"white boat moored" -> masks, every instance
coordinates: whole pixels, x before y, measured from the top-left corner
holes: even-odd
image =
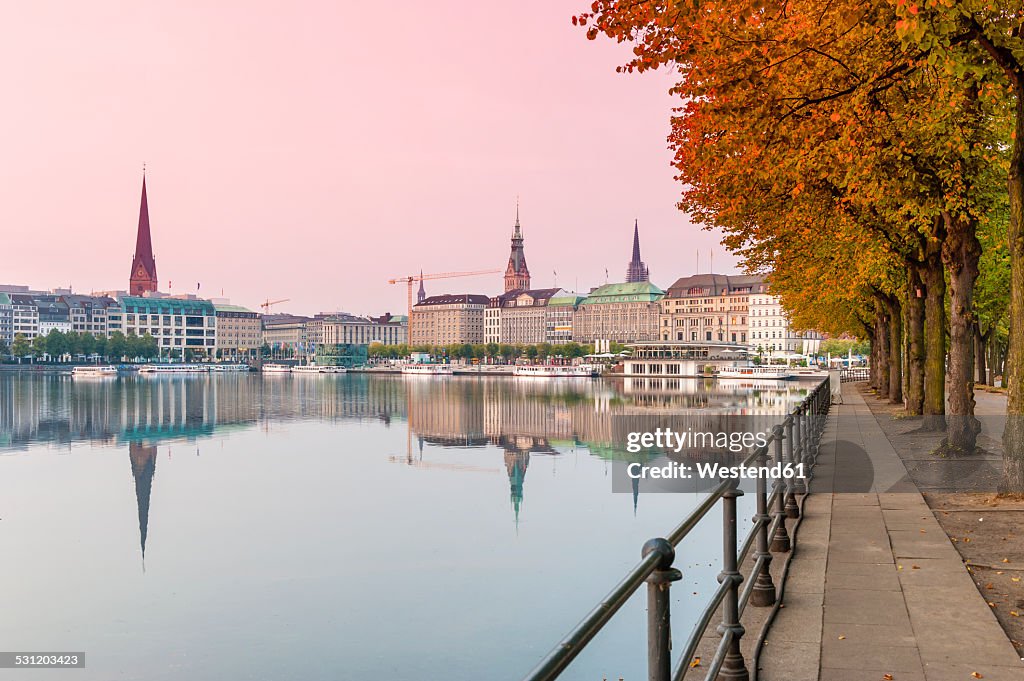
[[[759,379],[782,380],[793,378],[793,375],[788,367],[781,365],[749,365],[745,366],[722,367],[718,370],[717,377],[721,379]]]
[[[596,376],[596,370],[592,367],[588,365],[516,365],[513,370],[514,376],[521,377],[556,378],[590,378]]]
[[[117,368],[112,365],[91,365],[89,366],[77,366],[73,368],[71,373],[73,378],[109,378],[117,376]]]
[[[156,374],[178,374],[205,373],[208,369],[201,365],[195,364],[173,363],[167,363],[165,364],[150,364],[144,365],[139,368],[139,373]]]
[[[267,374],[271,374],[292,373],[292,367],[287,365],[276,363],[268,363],[262,365],[262,373]]]
[[[449,364],[419,363],[412,363],[403,365],[401,370],[402,374],[407,375],[444,376],[449,376],[453,374],[453,367]]]

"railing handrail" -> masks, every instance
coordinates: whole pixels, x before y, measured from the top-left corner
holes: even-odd
[[[734,569],[748,554],[756,540],[760,548],[751,573],[758,575],[759,581],[767,572],[771,557],[765,546],[767,534],[772,533],[773,550],[789,550],[789,538],[784,536],[783,549],[775,549],[774,544],[785,531],[786,514],[795,507],[793,483],[777,481],[770,497],[762,483],[758,484],[759,512],[740,549],[736,547],[735,497],[743,493],[736,490],[737,481],[725,479],[663,539],[652,539],[644,545],[643,557],[609,593],[524,677],[524,681],[546,681],[557,678],[646,580],[653,595],[660,589],[659,595],[649,596],[663,606],[664,628],[668,626],[668,586],[676,577],[669,575],[674,557],[674,549],[701,521],[720,499],[729,497],[727,506],[732,508],[731,542],[732,558],[725,552],[725,566]],[[797,417],[827,411],[830,399],[829,382],[827,377],[778,424],[773,427],[765,443],[753,451],[741,464],[746,467],[756,460],[769,458],[771,446],[775,444],[775,457],[782,457],[782,441],[791,437],[790,456],[794,460],[799,451],[802,462],[809,455],[811,444],[801,447],[805,439],[814,437],[812,427]],[[737,620],[758,584],[751,582],[739,594],[738,585],[744,578],[734,571],[728,579],[723,571],[721,583],[700,615],[684,647],[684,652],[671,679],[681,681],[689,668],[689,662],[717,609],[726,601]],[[728,658],[739,654],[739,634],[725,626],[722,639],[709,670],[708,679],[713,679]],[[649,625],[649,657],[653,669],[655,632],[662,639],[668,635],[651,621]],[[765,514],[770,501],[775,508],[775,520],[769,524]],[[650,679],[661,678],[661,673],[650,672]],[[655,617],[649,605],[649,618]]]

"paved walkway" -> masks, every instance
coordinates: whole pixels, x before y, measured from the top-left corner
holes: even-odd
[[[760,681],[865,681],[889,679],[896,681],[946,681],[982,678],[991,681],[1023,681],[1024,666],[967,572],[960,557],[915,486],[906,475],[906,469],[857,390],[848,385],[842,390],[845,404],[834,407],[823,437],[814,484],[820,491],[808,497],[781,609],[770,631],[761,659]],[[839,479],[848,481],[861,474],[869,460],[874,475],[856,492],[830,493]]]

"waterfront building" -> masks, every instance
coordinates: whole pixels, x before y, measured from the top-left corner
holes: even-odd
[[[633,240],[632,255],[631,260],[627,266],[626,279],[627,283],[649,282],[649,273],[646,264],[641,260],[638,230],[638,221],[635,221]]]
[[[532,290],[514,290],[491,298],[485,311],[484,343],[535,344],[548,342],[547,306],[553,297],[569,295],[558,288]]]
[[[798,331],[793,328],[779,298],[767,292],[762,292],[751,296],[749,319],[749,346],[751,351],[764,357],[786,357],[792,355],[817,355],[823,336],[815,331]]]
[[[319,320],[322,328],[320,342],[327,344],[350,344],[367,345],[374,343],[389,345],[406,343],[406,325],[399,319],[387,313],[378,318],[353,315],[342,312],[324,316]]]
[[[545,309],[545,341],[552,344],[564,344],[573,341],[574,319],[578,306],[586,297],[571,293],[562,292],[549,299]]]
[[[661,302],[660,331],[659,337],[661,341],[716,342],[747,344],[749,337],[749,312],[751,296],[755,294],[763,294],[768,290],[764,277],[756,275],[723,275],[710,273],[682,277],[671,286]]]
[[[632,354],[624,360],[623,372],[625,376],[679,377],[696,377],[713,375],[723,368],[744,365],[748,363],[746,346],[742,344],[719,342],[656,341],[631,344]]]
[[[214,303],[216,322],[215,347],[217,356],[223,359],[230,359],[235,360],[253,350],[258,350],[262,344],[263,334],[261,315],[245,307],[223,303]]]
[[[122,299],[125,333],[129,335],[143,336],[148,333],[154,337],[161,351],[166,350],[171,357],[184,357],[186,350],[196,354],[211,356],[215,350],[217,313],[211,301],[190,297],[155,297],[127,296]]]
[[[263,344],[268,345],[275,355],[299,352],[305,352],[308,345],[307,330],[307,323],[312,319],[308,317],[281,313],[279,314],[268,314],[263,316]]]
[[[593,290],[579,303],[574,317],[572,337],[574,341],[588,343],[601,339],[624,343],[658,340],[659,302],[666,292],[649,282],[626,283],[607,284]]]
[[[34,339],[39,333],[39,311],[33,296],[28,294],[14,293],[16,294],[8,294],[12,307],[12,339],[20,334],[30,341]]]
[[[524,245],[524,239],[522,235],[519,217],[518,205],[517,205],[515,226],[511,240],[511,251],[504,278],[504,292],[507,293],[516,290],[528,290],[530,286],[530,275],[525,258]]]
[[[484,312],[490,301],[485,295],[467,294],[447,294],[428,297],[413,307],[409,330],[410,345],[422,345],[475,344],[484,342]]]
[[[123,322],[122,309],[119,303],[112,298],[105,296],[90,296],[73,294],[60,297],[68,306],[72,330],[81,333],[90,333],[98,337],[107,337],[115,331],[125,332]]]
[[[62,300],[60,296],[50,294],[35,297],[35,302],[39,312],[39,334],[45,336],[54,330],[64,333],[72,331],[72,325],[68,304]]]
[[[9,294],[5,292],[0,292],[0,342],[9,346],[13,341],[13,305]]]
[[[152,248],[151,234],[145,174],[143,178],[140,209],[135,250],[133,257],[129,286],[129,291],[132,296],[140,296],[147,292],[154,292],[158,290],[158,283],[156,266]]]

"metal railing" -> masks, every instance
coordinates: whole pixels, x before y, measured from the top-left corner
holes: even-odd
[[[840,372],[840,378],[842,383],[869,380],[870,376],[870,369],[865,367],[860,368],[852,368],[842,369]]]
[[[791,542],[785,520],[799,517],[801,511],[796,496],[808,494],[805,478],[776,479],[769,495],[765,478],[757,476],[756,510],[751,529],[738,548],[737,525],[737,498],[744,494],[735,479],[723,480],[676,528],[663,538],[649,539],[642,547],[640,562],[568,633],[526,677],[523,681],[549,681],[558,677],[638,589],[647,583],[648,657],[648,681],[681,681],[692,668],[690,663],[716,612],[721,608],[720,641],[704,680],[748,681],[749,673],[739,645],[745,631],[739,620],[748,603],[757,607],[774,607],[777,593],[770,571],[772,552],[790,552]],[[672,583],[683,576],[674,566],[675,548],[721,499],[723,507],[723,556],[720,585],[700,614],[676,664],[672,667],[669,590]],[[806,477],[815,462],[825,416],[830,408],[830,382],[827,377],[779,424],[774,426],[767,442],[744,460],[742,466],[766,466],[769,459],[784,465],[803,463]],[[740,586],[745,580],[739,569],[751,550],[755,552],[749,578],[741,592]]]

